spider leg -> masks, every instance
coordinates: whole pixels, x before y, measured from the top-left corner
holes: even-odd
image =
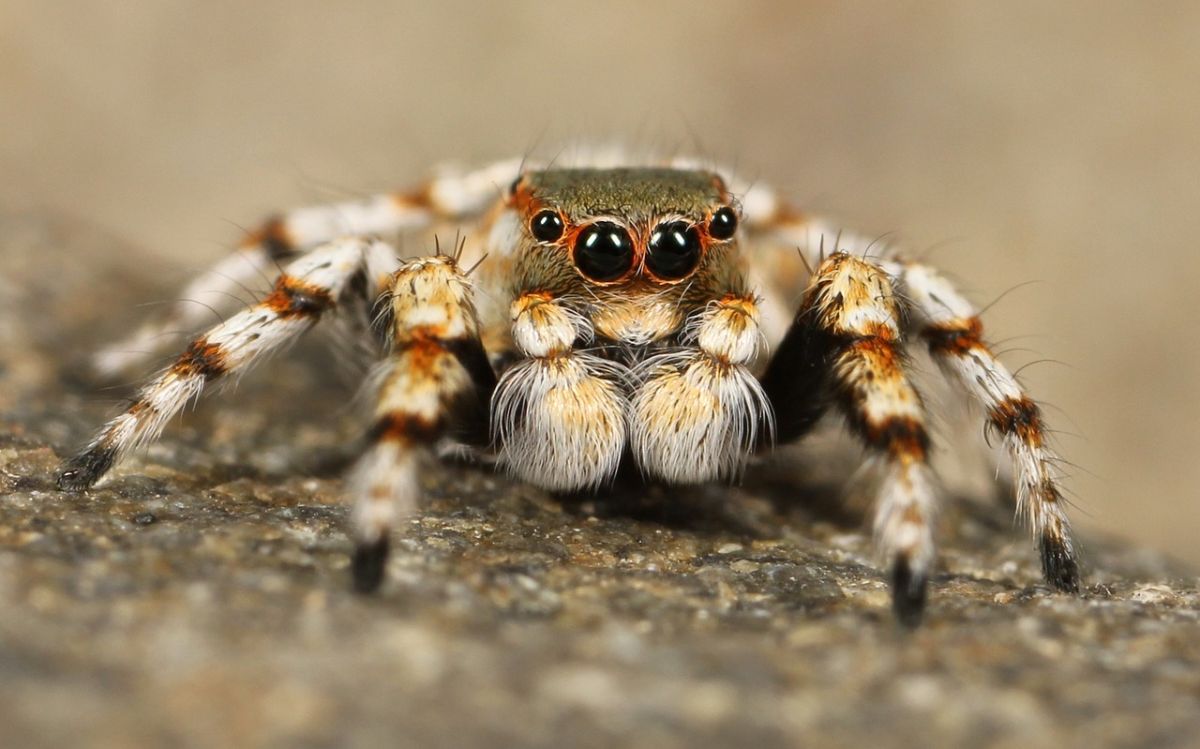
[[[910,379],[902,347],[899,303],[887,274],[878,266],[847,253],[835,253],[819,264],[791,328],[761,380],[777,413],[780,440],[798,438],[818,419],[830,394],[854,432],[883,463],[884,475],[877,499],[874,524],[877,546],[890,564],[894,611],[903,623],[915,625],[923,613],[928,579],[935,559],[932,525],[936,507],[934,484],[927,460],[929,445],[923,404]]]
[[[1077,557],[1059,483],[1058,458],[1049,445],[1041,410],[983,341],[983,327],[976,308],[961,295],[951,283],[927,265],[896,261],[885,264],[911,305],[913,320],[943,372],[986,410],[988,427],[1000,435],[1015,467],[1017,512],[1027,519],[1040,552],[1045,580],[1058,590],[1078,593],[1080,585]]]
[[[354,587],[361,592],[372,592],[382,583],[389,546],[389,534],[399,518],[415,510],[419,493],[420,461],[429,458],[437,442],[447,437],[486,443],[487,405],[497,382],[479,337],[479,325],[468,280],[452,257],[439,255],[406,262],[395,274],[390,285],[391,353],[381,368],[377,403],[367,449],[349,475],[354,502],[351,523],[356,548],[352,563]]]
[[[311,327],[327,311],[336,305],[347,283],[358,273],[384,267],[395,251],[384,242],[344,238],[325,245],[291,262],[277,279],[273,290],[261,301],[207,331],[192,342],[176,361],[142,387],[131,406],[104,426],[84,450],[62,463],[57,482],[60,490],[77,491],[93,486],[127,452],[158,437],[170,418],[203,392],[210,383],[238,376],[263,357],[273,353]]]
[[[158,352],[172,345],[178,337],[194,333],[213,315],[228,311],[240,293],[277,273],[277,265],[341,236],[394,235],[424,229],[439,220],[456,220],[479,215],[489,207],[518,173],[519,161],[508,160],[474,171],[446,172],[409,191],[373,195],[362,200],[301,208],[274,216],[248,235],[240,247],[189,283],[163,316],[149,321],[130,336],[104,348],[95,355],[93,365],[99,375],[110,378],[144,363]]]

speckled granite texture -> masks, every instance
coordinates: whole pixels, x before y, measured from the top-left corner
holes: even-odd
[[[53,489],[53,467],[128,391],[99,389],[81,374],[85,353],[145,312],[134,305],[170,293],[150,267],[131,272],[127,247],[82,226],[0,216],[0,699],[0,746],[500,747],[917,746],[1200,746],[1200,596],[1195,575],[1153,555],[1101,540],[1087,539],[1087,591],[1080,599],[1053,594],[1039,584],[1035,557],[1003,506],[959,499],[944,513],[942,561],[925,626],[910,634],[894,625],[860,517],[835,503],[844,464],[789,451],[736,487],[666,491],[622,488],[603,498],[561,500],[474,467],[450,465],[427,472],[428,503],[397,542],[382,595],[364,599],[349,592],[341,481],[356,430],[349,388],[326,374],[320,346],[305,346],[246,380],[236,394],[208,401],[95,491],[69,496]]]

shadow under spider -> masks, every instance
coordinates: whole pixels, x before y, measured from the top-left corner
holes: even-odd
[[[842,486],[824,483],[806,484],[799,476],[790,481],[775,476],[759,475],[751,468],[737,484],[716,481],[692,485],[672,485],[644,478],[632,460],[625,459],[612,484],[595,491],[558,493],[554,495],[565,512],[574,515],[607,518],[625,518],[657,524],[668,528],[706,534],[736,534],[758,539],[778,538],[783,527],[801,527],[822,521],[847,530],[862,528],[863,515],[843,501]]]

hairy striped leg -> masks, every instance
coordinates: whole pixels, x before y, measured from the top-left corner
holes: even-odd
[[[652,356],[637,367],[635,375],[639,385],[631,405],[631,439],[633,452],[643,473],[675,483],[692,483],[737,477],[755,448],[774,439],[774,424],[771,406],[762,388],[749,369],[763,344],[756,301],[751,295],[730,293],[700,309],[688,322],[682,342],[694,347]]]
[[[107,423],[83,451],[64,462],[59,471],[58,486],[65,490],[82,490],[94,485],[119,459],[131,450],[157,438],[171,417],[202,393],[210,383],[238,376],[260,359],[276,351],[311,327],[323,313],[334,307],[350,279],[367,269],[385,267],[395,252],[387,243],[357,239],[344,239],[329,243],[290,263],[276,281],[273,291],[258,303],[233,316],[192,341],[184,353],[140,390],[131,407]]]
[[[575,347],[576,341],[590,341],[593,332],[585,316],[546,291],[529,291],[517,295],[510,307],[512,341],[522,358],[504,372],[493,399],[492,432],[499,451],[498,462],[515,476],[551,490],[568,491],[599,487],[615,475],[625,446],[626,434],[628,370],[622,365]]]
[[[340,236],[392,235],[424,229],[437,219],[460,219],[481,214],[497,199],[519,171],[520,161],[508,160],[471,172],[444,172],[415,190],[375,195],[362,200],[295,209],[273,218],[248,235],[241,247],[189,283],[163,316],[149,321],[129,337],[103,348],[94,358],[94,367],[101,376],[112,377],[143,364],[182,336],[192,334],[214,315],[229,312],[247,287],[254,288],[265,277],[272,277],[280,263]]]
[[[351,472],[350,483],[353,496],[352,532],[356,547],[352,565],[354,585],[361,592],[372,592],[382,583],[389,546],[389,534],[400,518],[416,509],[419,492],[420,461],[429,459],[437,442],[446,436],[477,441],[486,438],[487,408],[496,380],[479,337],[479,326],[468,281],[452,257],[440,255],[404,263],[390,283],[391,354],[382,367],[375,415],[367,449]]]
[[[1026,395],[1017,380],[996,357],[983,340],[983,328],[976,308],[961,295],[951,283],[927,265],[891,261],[887,269],[898,281],[912,308],[914,321],[942,370],[986,410],[988,426],[1000,435],[1015,467],[1017,511],[1027,519],[1040,552],[1045,580],[1062,591],[1079,592],[1080,582],[1076,552],[1059,484],[1058,458],[1048,443],[1046,429],[1039,406]]]
[[[879,266],[845,253],[836,253],[820,263],[792,326],[763,377],[763,384],[777,411],[781,440],[801,436],[820,415],[826,394],[831,394],[856,435],[883,463],[883,479],[876,502],[874,529],[879,550],[891,566],[894,611],[903,623],[917,624],[923,612],[927,583],[936,557],[932,529],[936,505],[934,484],[927,460],[929,446],[924,405],[909,379],[901,338],[899,303],[887,274]]]

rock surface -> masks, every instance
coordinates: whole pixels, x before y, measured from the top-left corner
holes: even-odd
[[[237,393],[207,402],[96,490],[73,495],[56,492],[52,474],[61,454],[78,446],[126,391],[100,390],[82,374],[86,353],[138,319],[137,303],[167,295],[171,283],[129,271],[128,249],[81,226],[0,216],[0,688],[0,746],[405,746],[686,747],[725,746],[1200,746],[1200,602],[1196,576],[1160,558],[1115,543],[1087,539],[1088,589],[1078,598],[1053,594],[1039,583],[1035,556],[1004,507],[965,499],[949,503],[942,524],[942,559],[925,625],[911,633],[895,626],[860,516],[835,502],[849,461],[788,451],[735,488],[621,489],[601,498],[561,499],[471,466],[432,467],[424,478],[429,501],[397,540],[382,594],[368,599],[349,592],[341,481],[356,430],[347,387],[328,376],[320,346],[307,346],[247,379]]]

